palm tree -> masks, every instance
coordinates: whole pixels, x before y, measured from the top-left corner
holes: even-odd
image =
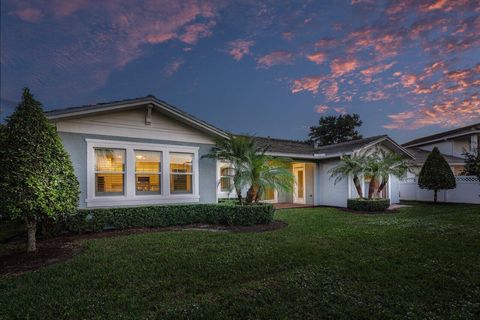
[[[352,154],[351,156],[343,155],[339,164],[333,168],[329,170],[331,177],[335,177],[335,184],[344,178],[352,174],[354,184],[358,195],[361,199],[363,197],[363,193],[359,175],[362,175],[365,168],[366,161],[366,157],[362,154]]]
[[[240,173],[247,159],[248,154],[257,152],[258,148],[253,138],[248,136],[235,136],[231,135],[228,139],[224,138],[219,138],[215,139],[215,145],[208,154],[201,157],[204,158],[210,158],[227,161],[231,163],[233,172],[233,185],[236,192],[239,203],[242,203],[242,194],[243,182],[240,178]]]
[[[366,158],[366,163],[364,171],[366,175],[370,177],[368,198],[377,197],[385,187],[387,185],[390,174],[400,178],[404,177],[410,169],[411,166],[409,160],[401,155],[379,148],[378,148]]]
[[[247,160],[240,171],[240,179],[244,185],[250,185],[246,197],[246,203],[250,204],[254,202],[258,202],[263,192],[269,188],[279,190],[290,191],[293,189],[294,177],[290,170],[290,160],[286,158],[276,158],[265,154],[265,150],[259,150],[256,152],[251,152],[246,155]]]

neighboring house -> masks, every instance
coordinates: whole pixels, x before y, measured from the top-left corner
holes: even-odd
[[[470,152],[480,152],[480,123],[467,126],[412,140],[402,145],[415,155],[416,163],[420,168],[423,165],[429,152],[436,146],[450,165],[455,175],[461,175],[464,168],[464,158],[463,154],[465,151]]]
[[[214,144],[214,137],[228,138],[228,133],[194,117],[152,96],[147,97],[50,111],[45,114],[56,126],[65,148],[69,153],[81,187],[80,207],[101,207],[190,203],[215,203],[220,198],[236,196],[229,191],[231,183],[228,163],[202,158]],[[358,196],[349,177],[335,184],[328,171],[338,163],[341,155],[362,152],[379,147],[413,158],[412,154],[387,136],[383,135],[349,142],[315,148],[312,144],[296,141],[256,137],[258,144],[267,148],[268,154],[292,158],[292,169],[296,182],[293,192],[286,193],[268,189],[264,196],[264,201],[294,203],[312,205],[346,206],[347,198]],[[391,179],[383,196],[390,198],[393,204],[399,201],[397,179]]]

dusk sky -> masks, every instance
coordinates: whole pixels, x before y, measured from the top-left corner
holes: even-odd
[[[151,94],[221,128],[233,132],[294,139],[306,139],[309,126],[315,124],[320,116],[347,113],[359,113],[364,123],[360,132],[367,136],[387,133],[400,142],[424,135],[480,121],[480,0],[417,0],[379,1],[372,0],[320,1],[194,1],[167,0],[159,1],[99,1],[79,0],[23,1],[1,0],[1,96],[2,118],[11,113],[20,97],[22,88],[27,85],[47,110],[144,96]]]

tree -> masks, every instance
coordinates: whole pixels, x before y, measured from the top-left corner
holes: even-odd
[[[465,166],[463,172],[462,170],[462,174],[466,175],[470,175],[477,176],[480,181],[480,153],[478,150],[474,150],[471,152],[464,152],[463,154],[465,158]]]
[[[368,194],[368,199],[378,196],[387,185],[390,175],[401,177],[405,176],[410,167],[409,161],[403,156],[386,150],[381,148],[376,148],[371,154],[367,155],[364,153],[355,153],[350,156],[342,156],[340,163],[329,171],[332,177],[336,177],[335,183],[347,176],[352,175],[353,181],[357,192],[360,198],[364,196],[359,176],[363,175],[370,178]]]
[[[368,196],[368,200],[374,197],[378,197],[388,183],[390,175],[393,175],[400,178],[404,177],[410,169],[410,164],[408,159],[403,156],[381,148],[376,148],[376,150],[368,156],[366,158],[364,172],[366,176],[370,177]]]
[[[242,169],[240,172],[240,179],[244,185],[249,185],[246,197],[246,203],[250,204],[254,202],[258,202],[263,191],[269,188],[279,190],[291,191],[293,189],[294,177],[290,170],[290,160],[285,158],[273,157],[265,154],[265,150],[258,150],[260,151],[248,153],[246,162],[242,165]]]
[[[253,138],[248,136],[235,136],[231,135],[228,139],[224,138],[217,138],[215,141],[215,146],[210,150],[209,154],[203,156],[203,158],[210,158],[227,161],[232,164],[233,176],[233,185],[235,189],[239,203],[242,203],[242,193],[243,183],[240,177],[240,173],[247,159],[247,155],[259,151],[259,148],[257,147]]]
[[[327,145],[354,140],[361,139],[362,135],[358,132],[357,128],[361,126],[362,122],[358,114],[344,114],[346,115],[332,116],[322,116],[319,120],[319,126],[310,126],[309,139],[310,142],[314,142],[318,145]]]
[[[419,175],[418,184],[421,189],[426,189],[434,191],[434,202],[437,203],[437,194],[438,190],[449,189],[453,189],[456,187],[456,183],[454,175],[449,165],[439,151],[437,147],[434,147],[432,151],[428,156],[425,162],[422,167]]]
[[[345,177],[352,175],[353,180],[357,193],[361,199],[363,196],[362,186],[358,175],[362,175],[365,168],[366,161],[366,157],[361,154],[354,154],[350,156],[345,155],[341,157],[341,160],[339,164],[333,168],[329,170],[331,177],[335,177],[335,184],[341,180]]]
[[[55,128],[44,115],[41,103],[34,99],[27,87],[23,92],[22,99],[15,111],[7,120],[0,148],[1,152],[0,163],[0,192],[2,196],[0,200],[1,211],[6,213],[11,219],[20,219],[25,221],[28,236],[27,245],[27,252],[36,252],[36,234],[37,222],[51,220],[75,212],[78,204],[79,186],[69,156],[63,147]]]

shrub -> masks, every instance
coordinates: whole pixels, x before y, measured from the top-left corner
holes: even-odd
[[[376,212],[385,211],[390,205],[390,200],[388,199],[366,199],[361,198],[357,199],[348,199],[347,202],[347,207],[350,209],[358,211]]]
[[[273,221],[274,209],[272,205],[268,204],[263,204],[244,206],[221,204],[195,204],[193,205],[149,206],[121,208],[91,209],[81,209],[74,215],[68,216],[65,221],[67,230],[74,233],[97,232],[107,229],[121,229],[151,227],[163,227],[196,223],[202,223],[228,225],[243,225],[266,224]]]

